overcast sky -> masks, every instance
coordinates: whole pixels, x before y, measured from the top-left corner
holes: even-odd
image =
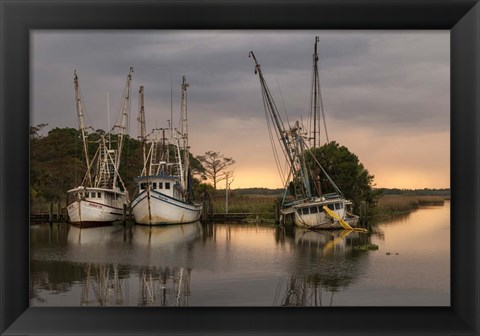
[[[117,114],[129,66],[134,66],[129,134],[137,138],[138,90],[140,85],[145,86],[145,104],[147,128],[166,127],[170,114],[170,89],[173,82],[174,125],[178,126],[180,106],[180,86],[183,74],[190,85],[188,93],[189,135],[192,154],[200,155],[209,150],[218,151],[235,159],[233,188],[246,187],[283,187],[276,168],[268,135],[259,81],[254,72],[254,62],[247,54],[253,49],[280,110],[286,110],[290,121],[302,118],[306,120],[308,115],[312,70],[312,55],[315,36],[319,36],[319,69],[329,137],[356,154],[375,179],[376,187],[421,188],[448,188],[450,184],[450,38],[449,31],[142,31],[34,31],[32,35],[32,77],[31,124],[48,123],[47,131],[55,127],[78,127],[74,98],[73,73],[76,69],[87,112],[87,123],[96,129],[107,129],[109,123],[107,115],[107,91],[109,96],[111,120]]]

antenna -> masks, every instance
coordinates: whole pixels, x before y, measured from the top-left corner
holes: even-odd
[[[170,131],[170,138],[174,137],[173,136],[173,89],[172,76],[170,76],[170,83],[171,87],[170,94],[170,115],[171,113],[170,120],[170,127],[169,125]]]
[[[106,93],[107,105],[107,128],[109,136],[109,150],[111,147],[111,140],[110,123],[110,110],[109,97],[109,93],[108,89]]]

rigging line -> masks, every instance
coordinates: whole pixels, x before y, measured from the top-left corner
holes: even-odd
[[[278,171],[282,182],[285,177],[284,178],[284,173],[281,166],[280,159],[276,145],[277,141],[273,140],[273,136],[271,136],[271,140],[273,148],[274,148],[274,152],[277,168]],[[278,138],[280,138],[279,130],[278,132],[277,128],[274,128],[276,134]],[[271,134],[271,129],[272,127],[270,123],[269,126],[270,127],[269,131]],[[282,152],[284,155],[285,157],[285,154],[286,153]]]
[[[289,182],[287,181],[289,181],[292,174],[292,170],[290,170],[288,175],[286,179],[285,178],[284,187],[285,190],[282,198],[282,205],[284,204],[287,194],[288,190],[288,186]]]
[[[87,119],[87,123],[90,125],[93,125],[92,121],[91,121],[88,113],[87,108],[85,103],[81,92],[80,85],[78,86],[78,90],[80,98],[80,103],[82,107],[82,109],[83,117]],[[93,126],[86,126],[84,125],[85,134],[87,129],[92,129],[90,130],[94,131]],[[88,133],[87,136],[88,137]],[[88,138],[86,139],[88,140]]]
[[[329,140],[327,128],[325,116],[325,111],[324,107],[322,94],[321,89],[321,85],[319,73],[318,60],[319,58],[317,54],[316,72],[316,76],[318,84],[318,96],[320,104],[320,112],[323,121],[326,138],[326,142],[329,143]],[[321,143],[320,134],[321,126],[320,124],[321,122],[319,117],[318,125],[319,127],[318,131],[319,135],[319,146]]]
[[[269,136],[269,138],[272,148],[277,169],[281,178],[283,177],[279,161],[278,152],[276,146],[276,142],[273,138],[273,135],[271,129],[271,123],[267,105],[265,97],[264,97],[263,101],[266,120],[267,122],[267,128]]]
[[[270,117],[274,122],[274,115],[278,115],[277,116],[281,125],[282,129],[284,129],[283,123],[278,112],[278,110],[275,103],[273,99],[269,99],[267,98],[272,96],[268,88],[265,82],[264,90],[262,90],[262,93],[264,101],[264,105],[266,104],[268,107],[268,111],[270,115]],[[291,162],[292,165],[293,163],[293,157],[291,160],[289,154],[284,146],[281,146],[282,150],[283,153],[287,160]],[[284,141],[283,139],[284,135],[280,133],[283,131],[277,128],[279,127],[275,127],[274,129],[277,136],[280,141]],[[267,105],[267,99],[270,103],[271,100],[271,107],[269,103]]]
[[[285,163],[283,171],[283,177],[284,177],[282,181],[284,186],[288,183],[289,177],[290,179],[291,170],[287,161],[285,161]],[[287,175],[288,172],[288,177]]]
[[[107,130],[110,129],[110,109],[109,96],[109,92],[107,89],[107,126]],[[111,135],[109,131],[108,135],[109,139],[108,137],[109,145],[109,149],[111,149]]]
[[[323,121],[326,137],[327,143],[329,143],[329,139],[328,135],[326,122],[325,117],[325,112],[323,102],[323,98],[321,92],[320,80],[318,77],[319,93],[319,97],[321,113]]]
[[[288,116],[285,104],[283,97],[283,96],[279,83],[278,78],[276,78],[277,86],[281,99],[284,111],[284,112],[288,127],[290,128],[290,123],[288,117]]]
[[[78,161],[80,161],[81,160],[77,160],[78,151],[77,150],[78,142],[78,138],[79,137],[75,136],[74,147],[74,153],[75,151],[74,158],[74,171],[75,185],[78,185]]]
[[[308,146],[306,146],[308,151],[317,164],[325,175],[329,181],[336,190],[341,196],[344,196],[343,192],[340,189],[334,182],[328,174],[324,169],[323,167],[316,158]]]

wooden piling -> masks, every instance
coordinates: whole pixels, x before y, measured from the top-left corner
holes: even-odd
[[[214,211],[213,203],[210,197],[208,201],[209,207],[209,215],[210,221],[213,221],[213,217]]]
[[[122,223],[124,227],[126,225],[127,217],[127,204],[123,204],[123,210]]]
[[[58,201],[56,204],[56,222],[59,223],[61,222],[61,211],[60,204]]]
[[[205,223],[208,219],[208,203],[206,199],[204,197],[203,204],[202,219]]]
[[[48,220],[51,225],[53,222],[53,202],[50,202],[49,205],[49,207]]]
[[[276,224],[280,224],[280,205],[278,200],[275,200],[275,222]]]

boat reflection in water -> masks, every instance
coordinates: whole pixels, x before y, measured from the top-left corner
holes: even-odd
[[[138,306],[188,306],[190,294],[190,269],[149,266],[140,266],[138,272]],[[122,306],[129,305],[129,284],[130,272],[125,273],[118,265],[98,264],[93,264],[89,263],[84,265],[85,278],[82,286],[80,304],[83,306]]]
[[[140,268],[139,275],[139,285],[138,306],[189,306],[190,284],[191,269],[180,267],[171,268],[167,267],[146,266]]]
[[[153,247],[173,247],[187,243],[192,241],[200,235],[201,231],[201,223],[198,221],[190,224],[183,224],[159,226],[150,226],[136,225],[133,229],[133,237],[132,241],[134,245],[148,246]]]
[[[92,228],[81,228],[74,226],[70,226],[68,232],[67,240],[69,244],[79,245],[92,244],[99,244],[109,242],[115,237],[114,233],[122,232],[124,229],[111,226]]]
[[[123,241],[124,229],[112,227],[81,229],[71,226],[68,236],[70,256],[81,262],[80,267],[82,275],[80,305],[85,306],[123,306],[127,305],[152,306],[185,306],[189,305],[191,267],[172,262],[174,255],[181,261],[187,243],[194,240],[201,232],[201,226],[199,222],[191,224],[157,227],[135,226],[132,230],[132,235],[130,239],[133,249],[128,251],[129,261],[124,260],[128,266],[122,265],[122,259],[118,259],[113,263],[107,263],[89,262],[94,260],[92,253],[101,259],[109,251],[114,254],[121,254],[116,249],[118,243]],[[138,288],[138,295],[132,295],[136,302],[129,303],[129,298],[132,298],[131,288]],[[176,265],[174,266],[151,266],[152,263],[163,265]]]
[[[352,250],[352,245],[348,246],[347,243],[347,236],[351,242],[351,240],[359,238],[359,232],[348,230],[334,230],[315,231],[306,229],[296,228],[294,236],[295,240],[295,244],[305,247],[318,249],[325,253],[344,253],[348,250]]]
[[[128,303],[128,279],[129,273],[123,275],[118,265],[100,264],[95,264],[89,263],[84,265],[85,278],[83,282],[80,303],[83,306],[91,305],[98,306],[123,306]]]
[[[290,235],[290,240],[296,250],[295,257],[290,266],[290,277],[281,279],[277,287],[274,305],[291,306],[333,306],[335,294],[341,292],[360,276],[360,270],[365,268],[366,257],[354,248],[366,242],[367,237],[365,233],[344,230],[340,231],[315,231],[296,228],[286,235]]]
[[[140,267],[138,273],[139,283],[138,306],[188,306],[190,294],[190,278],[193,265],[193,258],[189,244],[195,241],[197,237],[202,236],[202,227],[199,221],[191,224],[183,224],[160,226],[134,226],[132,244],[141,248],[133,249],[138,256],[149,264],[162,265],[176,265],[174,266],[156,266],[152,265]]]

